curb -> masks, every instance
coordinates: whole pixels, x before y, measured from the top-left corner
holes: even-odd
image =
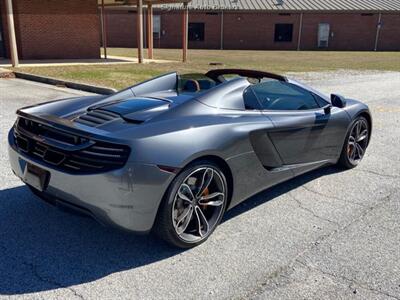
[[[115,89],[96,86],[68,81],[47,77],[41,76],[15,71],[14,72],[15,77],[18,78],[38,82],[58,86],[62,86],[73,89],[83,91],[99,94],[105,95],[109,95],[113,94],[117,92]]]
[[[13,72],[11,70],[0,68],[0,78],[15,78],[15,76]]]

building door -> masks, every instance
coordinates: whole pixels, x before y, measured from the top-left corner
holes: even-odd
[[[330,29],[330,25],[327,23],[320,23],[318,29],[318,47],[321,48],[328,48],[329,43]]]

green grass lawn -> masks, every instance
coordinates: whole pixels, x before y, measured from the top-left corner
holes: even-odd
[[[400,71],[400,52],[339,52],[317,51],[254,51],[232,50],[189,50],[189,60],[186,64],[179,62],[181,58],[181,51],[174,49],[155,49],[153,58],[174,61],[169,63],[153,63],[145,64],[82,66],[50,67],[20,67],[20,71],[41,75],[120,89],[159,74],[172,71],[185,72],[202,72],[214,68],[210,63],[222,63],[217,68],[245,68],[261,70],[278,73],[334,70],[341,69],[364,70],[383,70]],[[135,49],[109,48],[109,55],[135,57],[137,53]]]

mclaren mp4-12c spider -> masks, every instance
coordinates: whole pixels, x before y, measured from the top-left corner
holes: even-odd
[[[226,211],[253,195],[271,186],[325,165],[338,164],[346,168],[354,168],[362,160],[371,137],[372,118],[368,107],[363,103],[334,94],[327,96],[303,84],[283,76],[261,71],[233,69],[216,69],[203,74],[185,74],[169,73],[138,84],[111,95],[103,96],[88,96],[54,101],[19,109],[17,119],[8,136],[9,154],[12,170],[36,195],[48,202],[89,214],[101,223],[140,233],[154,232],[171,244],[184,248],[193,247],[203,242],[213,233]]]

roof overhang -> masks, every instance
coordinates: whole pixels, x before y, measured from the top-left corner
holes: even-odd
[[[142,0],[143,4],[165,5],[172,9],[181,9],[180,3],[189,3],[189,10],[198,11],[214,10],[225,11],[252,11],[274,13],[349,13],[353,12],[370,13],[384,12],[387,13],[398,13],[400,10],[400,2],[397,0],[348,0],[343,1],[331,0],[306,0],[308,1],[295,0],[215,0]],[[137,0],[98,0],[99,5],[104,1],[104,5],[117,7],[130,6],[137,6]]]
[[[104,0],[104,5],[107,6],[136,6],[138,1],[136,0]],[[150,4],[154,5],[161,4],[173,4],[184,3],[188,3],[192,0],[143,0],[143,4]],[[102,0],[98,0],[98,4],[102,6]]]

